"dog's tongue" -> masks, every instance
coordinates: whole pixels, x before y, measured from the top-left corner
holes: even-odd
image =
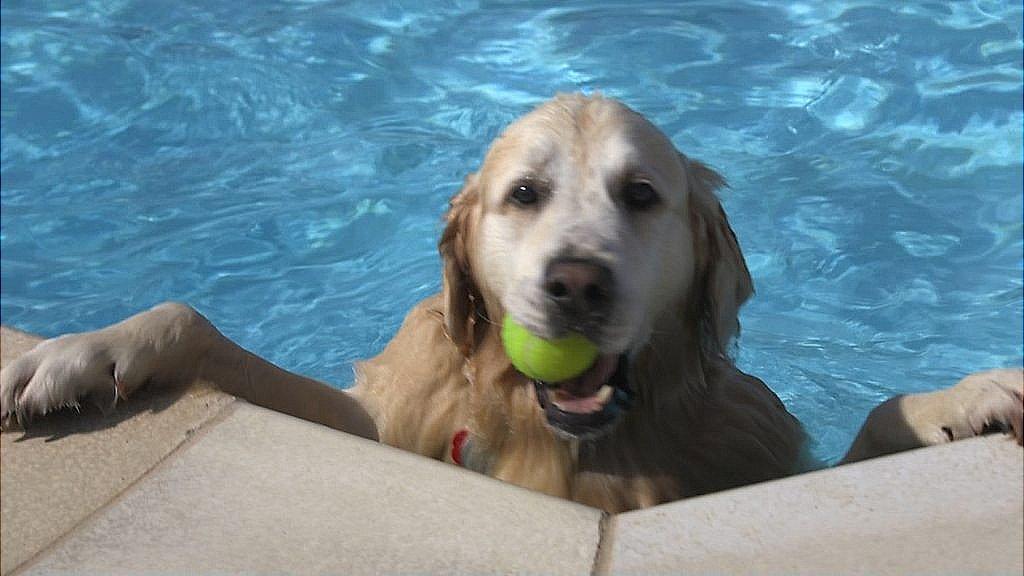
[[[601,355],[588,370],[575,378],[557,383],[557,388],[553,391],[558,406],[565,411],[581,413],[587,413],[599,410],[603,407],[604,399],[598,397],[597,393],[608,381],[614,373],[618,362],[617,355]]]

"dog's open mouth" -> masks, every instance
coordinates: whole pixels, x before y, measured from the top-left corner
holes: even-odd
[[[601,355],[589,369],[579,376],[562,382],[550,383],[534,380],[537,399],[551,427],[562,436],[579,439],[592,439],[609,431],[618,419],[632,405],[632,392],[628,383],[628,362],[626,354],[618,355]]]

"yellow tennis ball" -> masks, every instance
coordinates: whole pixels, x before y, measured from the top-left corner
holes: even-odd
[[[581,335],[573,333],[566,337],[550,340],[543,339],[533,334],[506,314],[501,331],[501,336],[506,352],[516,369],[530,378],[552,383],[564,381],[575,377],[587,370],[595,361],[599,352],[595,344]]]

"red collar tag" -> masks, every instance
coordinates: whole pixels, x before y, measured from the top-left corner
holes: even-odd
[[[460,466],[465,466],[463,459],[463,449],[468,439],[469,433],[468,429],[461,429],[453,435],[452,444],[452,450],[451,452],[453,461]]]

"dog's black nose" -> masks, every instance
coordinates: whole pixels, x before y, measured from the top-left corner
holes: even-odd
[[[606,266],[591,260],[575,258],[559,258],[551,261],[546,271],[544,288],[549,301],[554,304],[558,313],[570,329],[581,330],[595,327],[591,325],[602,323],[610,310],[613,298],[614,280],[611,270]]]

